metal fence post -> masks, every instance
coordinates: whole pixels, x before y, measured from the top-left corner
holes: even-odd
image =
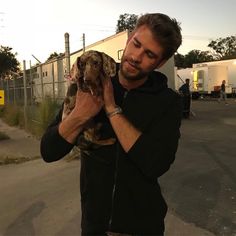
[[[43,76],[42,68],[42,64],[40,64],[40,73],[41,87],[41,91],[42,95],[41,93],[42,98],[42,102],[44,98],[44,89]]]
[[[24,117],[25,127],[27,130],[27,92],[26,77],[26,64],[24,59],[23,61],[23,75],[24,91]]]
[[[30,77],[29,82],[30,80],[30,97],[31,97],[30,101],[30,105],[34,104],[33,103],[33,84],[32,71],[31,60],[29,61],[30,65]]]
[[[53,101],[55,101],[55,83],[54,70],[54,62],[52,62],[52,79],[53,93]]]
[[[15,81],[15,77],[13,77],[13,104],[16,104],[16,92]]]

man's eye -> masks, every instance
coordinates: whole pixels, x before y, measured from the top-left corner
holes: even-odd
[[[151,53],[147,53],[147,56],[152,59],[154,58],[154,55]]]
[[[147,53],[146,51],[147,56],[151,59],[153,59],[157,58],[157,56],[153,54],[154,53],[148,51]]]
[[[137,41],[133,41],[134,46],[136,47],[140,47],[140,45]]]

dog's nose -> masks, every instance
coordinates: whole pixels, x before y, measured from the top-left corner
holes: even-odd
[[[88,83],[91,82],[91,78],[87,77],[89,76],[84,76],[83,78],[84,82]]]

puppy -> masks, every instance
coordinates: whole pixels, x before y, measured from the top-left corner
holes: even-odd
[[[116,72],[116,63],[113,58],[102,52],[91,50],[86,52],[77,58],[76,62],[74,63],[70,72],[69,84],[66,96],[64,100],[62,119],[63,120],[68,116],[75,106],[76,96],[77,90],[79,89],[84,92],[88,92],[95,96],[102,96],[103,92],[102,81],[110,77],[115,76]],[[82,140],[81,137],[78,145],[82,148],[85,148],[89,146],[88,144],[97,144],[94,146],[106,145],[110,145],[116,142],[114,138],[105,139],[101,140],[99,132],[102,124],[100,123],[95,124],[91,119],[83,130]]]

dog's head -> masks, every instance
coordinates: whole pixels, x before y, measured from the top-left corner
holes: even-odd
[[[85,92],[89,92],[96,96],[98,96],[102,94],[102,80],[107,78],[109,77],[113,77],[116,73],[116,63],[113,58],[102,52],[94,51],[95,50],[91,50],[86,52],[79,57],[78,57],[76,61],[72,67],[70,74],[72,81],[78,84],[79,89],[80,89]]]

